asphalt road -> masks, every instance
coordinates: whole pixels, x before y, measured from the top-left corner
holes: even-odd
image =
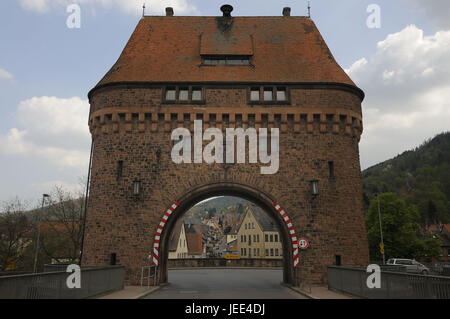
[[[282,285],[282,270],[266,269],[206,269],[192,268],[194,269],[173,270],[169,270],[168,279],[169,283],[145,298],[149,299],[306,299],[303,296]]]

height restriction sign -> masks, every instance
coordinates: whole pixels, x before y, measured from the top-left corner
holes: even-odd
[[[300,238],[298,242],[298,245],[300,249],[307,249],[309,246],[309,241],[308,243],[307,239],[303,238]]]

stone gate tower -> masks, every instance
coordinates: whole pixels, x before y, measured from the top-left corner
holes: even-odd
[[[161,281],[167,280],[167,251],[169,234],[177,219],[196,202],[212,196],[233,195],[244,197],[260,205],[276,222],[282,237],[285,261],[284,280],[293,283],[296,263],[311,268],[314,282],[326,282],[326,265],[366,266],[369,260],[362,202],[362,186],[358,146],[362,130],[361,102],[365,96],[336,62],[311,18],[290,16],[290,8],[285,8],[282,15],[271,17],[233,17],[231,6],[222,6],[223,15],[216,17],[174,17],[172,8],[167,8],[165,16],[146,16],[141,19],[117,62],[89,93],[90,108],[89,125],[93,141],[93,155],[82,264],[87,265],[107,265],[112,262],[126,266],[128,283],[139,283],[141,266],[149,265],[157,259]],[[202,120],[203,130],[214,127],[223,131],[227,128],[279,128],[279,168],[276,174],[260,174],[261,163],[249,164],[247,147],[245,163],[228,164],[214,163],[175,163],[170,156],[174,143],[171,138],[172,131],[180,126],[194,132],[194,120]],[[306,238],[311,245],[305,250],[297,250],[297,238]]]

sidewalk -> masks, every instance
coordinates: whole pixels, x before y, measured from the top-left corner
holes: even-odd
[[[142,298],[151,293],[152,293],[160,288],[160,286],[153,286],[149,287],[143,286],[144,287],[138,286],[124,286],[126,287],[122,290],[114,292],[97,298],[98,299],[138,299]]]
[[[97,299],[138,299],[143,298],[147,295],[152,293],[160,288],[160,286],[153,287],[129,286],[125,286],[124,290],[117,291],[100,297]],[[358,299],[357,297],[349,296],[335,291],[329,290],[327,286],[313,286],[311,289],[311,293],[303,292],[299,288],[295,287],[289,287],[293,290],[311,299]]]
[[[299,293],[311,299],[359,299],[358,297],[350,296],[336,291],[330,290],[329,290],[327,286],[312,286],[311,288],[311,292],[309,293],[301,290],[297,287],[290,287],[290,288]]]

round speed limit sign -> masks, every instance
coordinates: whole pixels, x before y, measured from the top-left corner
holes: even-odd
[[[303,238],[300,238],[298,242],[298,245],[300,249],[307,249],[309,246],[309,241],[308,243],[307,239]]]

